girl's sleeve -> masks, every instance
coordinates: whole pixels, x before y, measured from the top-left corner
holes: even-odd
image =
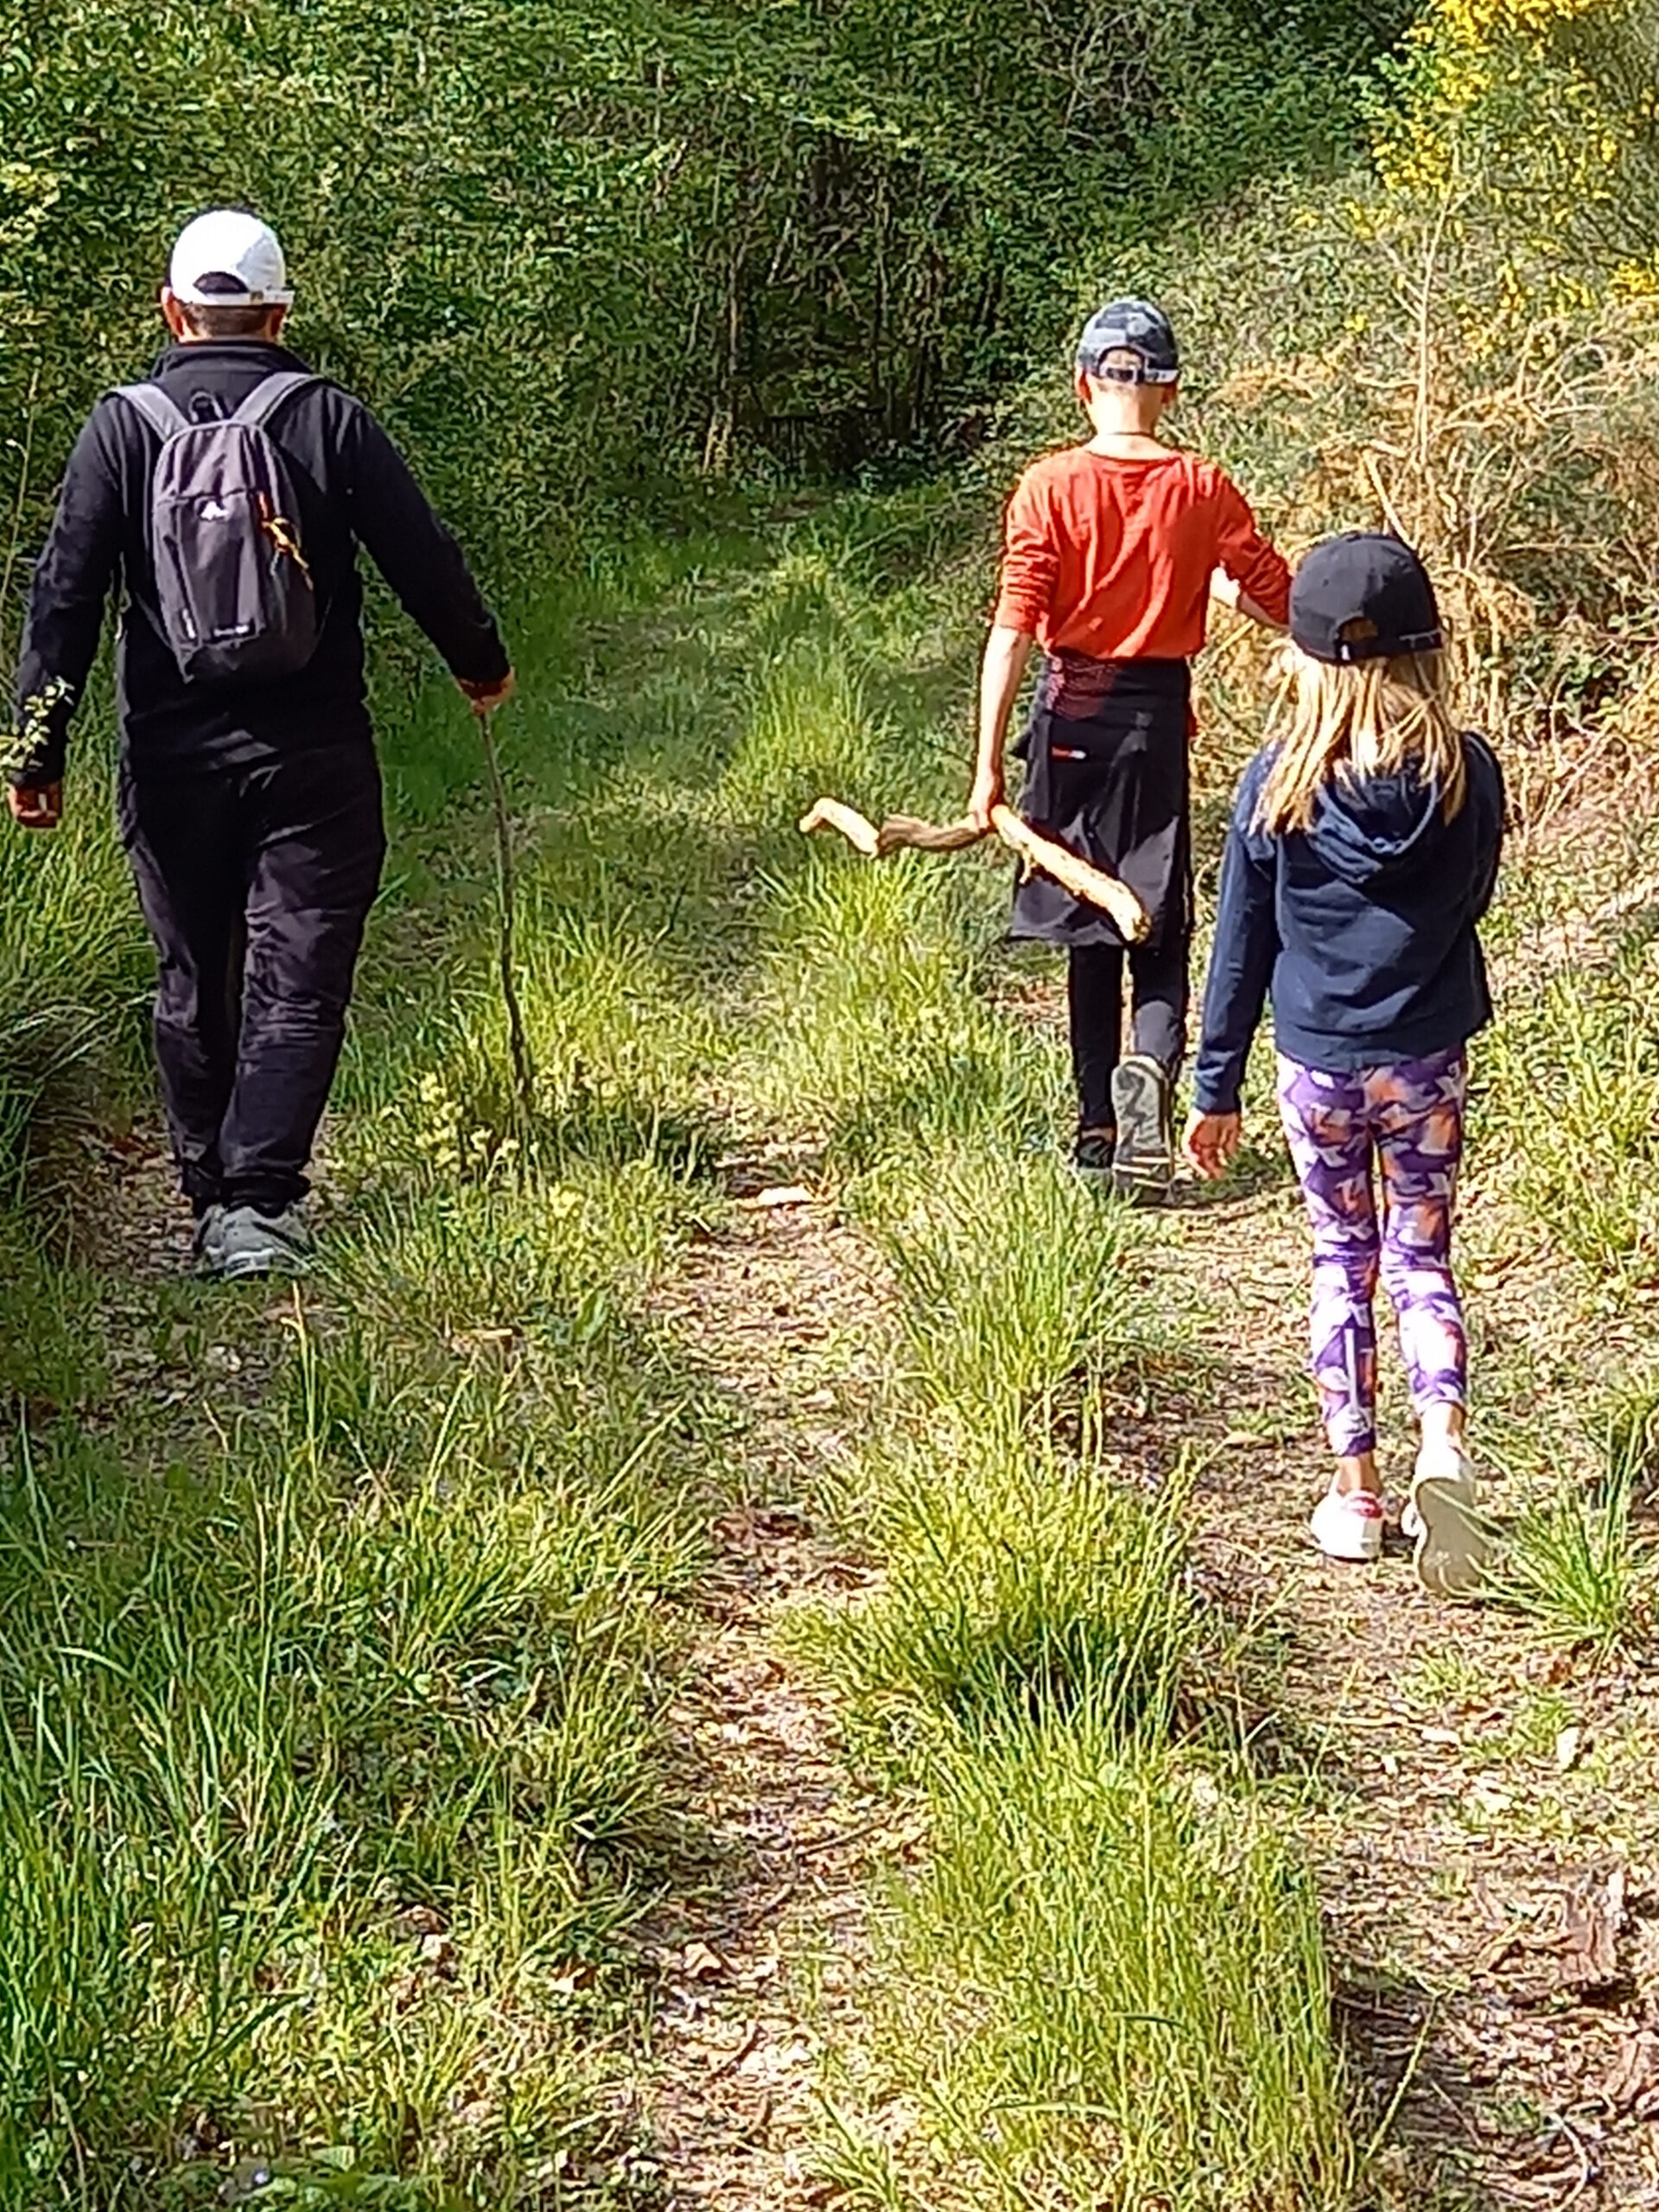
[[[1020,478],[1007,509],[1000,592],[993,619],[995,625],[1035,636],[1051,607],[1058,578],[1059,557],[1052,506],[1045,486],[1033,469]]]
[[[1290,572],[1287,562],[1261,531],[1247,499],[1227,476],[1217,470],[1217,563],[1249,598],[1275,623],[1288,623]]]
[[[1201,1039],[1195,1064],[1194,1105],[1202,1113],[1230,1114],[1238,1112],[1245,1064],[1262,1014],[1280,944],[1275,909],[1276,871],[1274,842],[1252,827],[1266,760],[1258,755],[1240,783],[1223,856],[1217,925],[1204,997]]]
[[[1476,810],[1477,838],[1476,872],[1471,918],[1477,924],[1484,917],[1495,893],[1502,849],[1506,803],[1502,771],[1493,749],[1483,740],[1471,732],[1465,740],[1472,807]]]

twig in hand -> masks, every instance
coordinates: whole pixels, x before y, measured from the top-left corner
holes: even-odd
[[[505,1014],[517,1113],[524,1134],[533,1118],[537,1085],[515,977],[516,899],[511,827],[505,782],[487,708],[474,709],[490,784],[496,834],[498,909],[498,958],[502,995]]]

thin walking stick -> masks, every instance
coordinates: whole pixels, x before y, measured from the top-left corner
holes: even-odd
[[[479,707],[474,712],[489,779],[495,825],[498,907],[498,959],[501,991],[506,1018],[516,1107],[522,1130],[528,1129],[535,1113],[536,1082],[516,981],[515,956],[516,896],[511,828],[505,781],[491,725],[492,709]]]

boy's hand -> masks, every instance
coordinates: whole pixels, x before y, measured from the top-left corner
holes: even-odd
[[[1212,570],[1210,581],[1210,594],[1213,600],[1231,609],[1236,610],[1239,605],[1240,594],[1237,584],[1223,569],[1217,567]]]
[[[1004,802],[1004,781],[1000,773],[993,774],[982,770],[976,774],[968,804],[968,817],[982,835],[991,829],[992,810]]]
[[[62,812],[62,786],[60,781],[40,786],[8,786],[8,799],[12,819],[22,827],[33,830],[54,830],[60,823]]]
[[[1242,1114],[1192,1113],[1184,1139],[1184,1154],[1204,1180],[1217,1180],[1222,1177],[1239,1149],[1242,1135]]]

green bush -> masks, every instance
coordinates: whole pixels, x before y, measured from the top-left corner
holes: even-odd
[[[1070,321],[1070,295],[1053,276],[1103,234],[1128,242],[1185,200],[1225,193],[1258,162],[1315,155],[1347,129],[1346,75],[1404,20],[1397,0],[1344,10],[1324,0],[1172,11],[1146,0],[1057,12],[995,0],[895,10],[860,0],[816,9],[642,0],[620,11],[584,0],[469,0],[443,8],[369,0],[259,0],[223,11],[163,0],[138,14],[110,0],[44,0],[0,33],[0,514],[21,510],[28,544],[76,422],[99,386],[133,372],[157,338],[153,296],[181,219],[215,200],[251,201],[279,226],[300,283],[295,338],[382,409],[472,543],[518,554],[617,488],[760,450],[785,467],[847,468],[963,422]]]

